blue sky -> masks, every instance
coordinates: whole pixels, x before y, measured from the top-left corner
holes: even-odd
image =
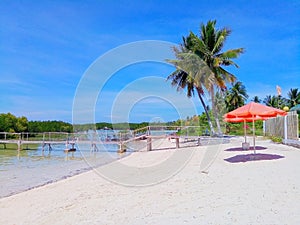
[[[290,88],[300,88],[300,4],[298,0],[224,1],[185,1],[181,0],[165,1],[106,1],[102,0],[72,1],[59,0],[49,1],[20,1],[0,0],[0,113],[10,112],[18,116],[25,116],[30,120],[61,120],[72,122],[74,96],[82,78],[92,63],[111,50],[128,43],[146,40],[158,40],[177,44],[191,31],[198,33],[200,23],[213,19],[217,19],[217,28],[230,27],[232,32],[223,49],[244,47],[247,51],[236,61],[240,69],[229,68],[245,85],[251,100],[255,94],[263,99],[267,94],[276,95],[276,85],[281,86],[284,97]],[[166,78],[168,74],[175,69],[171,66],[163,63],[145,62],[126,66],[111,76],[100,91],[94,104],[95,114],[93,120],[98,121],[129,121],[133,122],[162,120],[168,121],[202,112],[202,108],[197,99],[192,99],[192,103],[162,79],[147,80],[150,77]],[[150,93],[133,104],[130,100],[142,93]],[[121,92],[128,99],[117,99]],[[189,110],[191,104],[196,104],[195,108]],[[147,79],[141,86],[143,79]],[[125,107],[131,104],[131,108]]]

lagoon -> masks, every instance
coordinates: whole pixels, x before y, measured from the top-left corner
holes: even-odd
[[[113,161],[127,156],[132,152],[146,147],[146,142],[140,141],[128,144],[126,153],[120,154],[117,153],[119,146],[116,142],[114,143],[97,144],[97,151],[92,151],[91,145],[86,142],[84,144],[79,142],[74,146],[77,150],[74,152],[65,153],[66,145],[64,144],[58,144],[52,145],[52,151],[47,146],[43,149],[41,145],[34,150],[24,150],[18,151],[17,148],[13,149],[0,149],[0,198],[22,192],[27,190],[63,179],[92,169],[99,166],[109,163]],[[119,131],[107,130],[98,130],[96,137],[98,140],[105,141],[114,139],[119,133]],[[167,135],[177,131],[171,130],[164,131],[152,131],[151,135]],[[94,140],[94,135],[92,131],[91,132],[83,133],[88,136],[88,140]]]
[[[50,183],[84,172],[93,168],[113,161],[130,154],[130,150],[121,155],[117,153],[118,148],[118,144],[105,144],[98,147],[98,151],[91,151],[91,147],[88,145],[75,146],[78,151],[66,153],[64,151],[66,145],[58,144],[52,146],[52,151],[47,148],[44,151],[40,145],[36,150],[23,150],[19,151],[16,149],[0,149],[0,198],[18,193],[27,190]]]

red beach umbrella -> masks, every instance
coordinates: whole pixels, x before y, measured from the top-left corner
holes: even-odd
[[[258,116],[259,117],[266,118],[264,119],[275,117],[278,115],[284,116],[288,113],[284,111],[279,109],[263,105],[258,103],[252,102],[249,103],[232,111],[225,114],[224,117],[227,118],[250,118]]]
[[[288,113],[284,111],[279,109],[263,105],[258,103],[253,102],[249,102],[251,103],[245,105],[225,114],[224,117],[224,121],[231,122],[248,122],[252,121],[253,125],[253,139],[254,153],[255,151],[255,132],[254,121],[259,120],[264,120],[270,118],[275,117],[279,115],[284,116]],[[246,142],[246,138],[245,136],[245,140]]]

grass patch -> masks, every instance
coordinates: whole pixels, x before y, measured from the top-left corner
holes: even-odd
[[[18,145],[15,143],[7,143],[5,144],[1,143],[0,146],[0,151],[1,149],[4,150],[18,150]],[[39,145],[40,144],[22,144],[21,147],[22,150],[37,150]]]
[[[275,143],[282,143],[282,138],[280,137],[273,136],[269,137],[271,140],[272,141]]]

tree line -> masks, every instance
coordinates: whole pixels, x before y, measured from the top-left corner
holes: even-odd
[[[28,119],[24,116],[18,117],[10,113],[1,113],[0,116],[0,132],[20,133],[25,132],[35,133],[46,132],[73,132],[73,128],[72,124],[66,122],[53,120],[55,121],[28,121]]]
[[[18,133],[27,132],[31,133],[54,132],[66,132],[70,133],[74,132],[85,131],[91,129],[105,129],[126,130],[128,129],[133,130],[148,126],[149,124],[148,122],[134,123],[113,123],[115,124],[105,122],[101,122],[94,124],[79,124],[74,126],[70,123],[55,120],[51,121],[50,120],[46,121],[30,121],[24,116],[18,117],[10,113],[0,113],[0,132]],[[169,126],[174,124],[172,122],[163,124]]]
[[[150,124],[146,122],[136,123],[114,123],[114,124],[106,122],[97,122],[99,123],[91,124],[76,124],[73,126],[74,130],[74,132],[85,131],[92,129],[100,130],[101,129],[107,129],[122,130],[126,130],[128,129],[133,130],[148,126]]]

